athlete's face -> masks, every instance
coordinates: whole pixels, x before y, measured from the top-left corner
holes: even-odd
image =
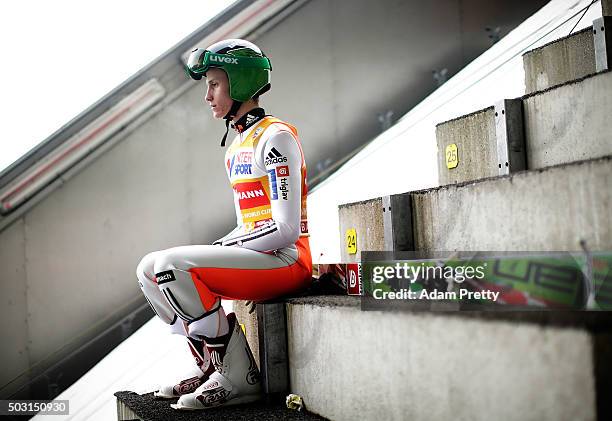
[[[229,95],[229,82],[226,72],[217,68],[210,68],[206,74],[207,88],[205,100],[211,108],[214,118],[222,118],[230,111],[233,101]]]

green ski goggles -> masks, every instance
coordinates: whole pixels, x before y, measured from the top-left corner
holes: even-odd
[[[190,77],[196,80],[200,80],[205,75],[209,68],[214,67],[223,68],[227,66],[230,68],[255,68],[267,70],[272,70],[270,60],[266,57],[259,57],[237,56],[226,54],[216,54],[204,49],[199,48],[192,51],[188,59],[187,65],[186,69]]]

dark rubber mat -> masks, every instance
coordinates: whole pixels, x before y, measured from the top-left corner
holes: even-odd
[[[211,409],[194,411],[184,411],[176,410],[170,407],[170,403],[176,403],[177,399],[171,400],[158,400],[153,398],[152,393],[141,395],[128,391],[115,392],[115,396],[143,420],[148,421],[163,421],[226,420],[246,421],[259,420],[327,420],[319,416],[305,411],[289,410],[280,401],[269,404],[262,402]]]

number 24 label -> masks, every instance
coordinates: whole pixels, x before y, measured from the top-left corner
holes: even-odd
[[[356,230],[353,228],[346,231],[346,238],[347,250],[349,254],[356,254],[357,250],[357,246],[356,237],[357,237]]]

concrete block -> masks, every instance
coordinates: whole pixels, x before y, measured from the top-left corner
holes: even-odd
[[[443,185],[498,175],[496,140],[495,111],[493,106],[485,109],[436,125],[436,136],[438,151],[439,184]],[[450,170],[447,166],[445,153],[447,145],[457,144],[458,165]]]
[[[580,241],[584,239],[591,250],[612,250],[612,190],[609,183],[612,178],[612,156],[603,158],[552,167],[535,171],[521,172],[508,176],[485,179],[478,182],[444,186],[428,190],[406,193],[410,195],[412,218],[406,221],[407,228],[414,231],[414,250],[421,251],[553,251],[558,250],[581,251]],[[348,227],[357,227],[358,244],[366,244],[367,250],[384,251],[384,232],[382,208],[374,206],[382,201],[374,199],[369,201],[347,204],[340,206],[340,226],[344,229]],[[347,258],[344,247],[343,259]]]
[[[457,313],[392,312],[360,311],[358,298],[343,297],[339,305],[317,303],[287,304],[291,391],[302,396],[308,409],[330,419],[439,420],[596,420],[593,338],[591,333],[583,329],[463,317]]]
[[[257,304],[257,313],[259,341],[260,369],[262,377],[262,386],[265,393],[269,395],[279,395],[284,400],[289,387],[287,352],[286,319],[285,314],[285,305],[283,302],[275,303]]]
[[[384,232],[383,209],[382,198],[375,199],[339,206],[340,232],[339,234],[341,243],[342,262],[347,263],[360,261],[360,253],[365,250],[372,251],[383,250],[385,245]],[[346,233],[348,229],[355,229],[357,236],[357,254],[348,254],[346,243]]]
[[[523,61],[525,76],[526,93],[528,94],[539,91],[580,78],[595,72],[595,55],[592,28],[586,28],[567,37],[559,39],[524,54]]]
[[[234,309],[237,319],[240,324],[244,325],[245,335],[250,348],[256,361],[259,365],[260,368],[259,340],[258,327],[257,312],[249,313],[248,308],[243,300],[235,300],[233,303]]]
[[[415,249],[426,251],[436,250],[443,251],[463,250],[468,251],[489,250],[522,251],[581,250],[580,241],[584,239],[591,250],[612,250],[612,190],[609,185],[612,178],[612,157],[608,157],[553,167],[459,185],[451,185],[412,193]]]
[[[524,170],[526,166],[522,103],[521,99],[505,99],[497,102],[494,106],[436,125],[436,137],[438,153],[438,162],[439,184],[443,185],[502,175]],[[450,165],[448,155],[457,155],[454,165]],[[451,146],[454,150],[448,150]]]
[[[256,304],[256,311],[249,313],[249,309],[241,299],[233,302],[238,322],[244,325],[246,339],[261,372],[264,391],[268,394],[282,394],[286,392],[288,384],[286,341],[286,328],[284,304],[278,303]]]
[[[584,79],[578,82],[569,83],[548,91],[525,97],[523,101],[524,120],[528,168],[542,168],[548,166],[604,156],[612,154],[612,118],[612,72],[605,72]]]

